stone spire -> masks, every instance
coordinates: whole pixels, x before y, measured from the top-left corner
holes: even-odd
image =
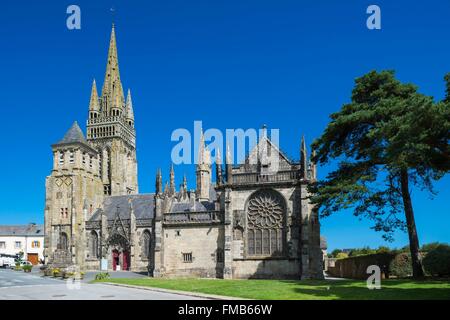
[[[187,179],[185,174],[183,177],[183,185],[182,183],[184,190],[187,190]]]
[[[300,159],[300,163],[301,169],[300,167],[301,173],[301,178],[306,179],[307,179],[307,157],[306,144],[304,135],[302,136],[301,147],[301,152],[300,150],[301,155]]]
[[[130,126],[133,122],[134,124],[134,115],[133,106],[130,89],[128,89],[127,97],[126,102],[126,118],[128,122],[129,120]]]
[[[198,156],[198,165],[203,164],[205,151],[205,142],[204,138],[203,129],[201,129],[199,145]]]
[[[173,164],[171,164],[170,175],[170,183],[169,187],[170,187],[169,191],[170,195],[176,194],[175,193],[175,177]]]
[[[226,158],[226,178],[227,184],[232,184],[232,161],[231,154],[228,143],[227,145]]]
[[[218,186],[222,185],[223,180],[222,177],[222,164],[220,150],[218,147],[216,154],[216,160],[215,158],[216,166],[216,182]]]
[[[164,194],[167,195],[169,194],[169,185],[167,181],[166,181],[164,189]]]
[[[183,182],[180,186],[180,193],[179,193],[181,197],[182,198],[186,198],[187,194],[187,180],[185,174],[183,177]]]
[[[113,23],[112,28],[110,42],[108,53],[107,63],[104,82],[102,90],[102,95],[103,111],[109,115],[112,108],[120,108],[123,106],[124,96],[122,84],[120,78],[119,66],[117,48],[114,24]]]
[[[98,113],[100,110],[99,100],[96,83],[95,79],[94,78],[92,85],[90,101],[89,108],[90,113]]]
[[[211,181],[211,164],[210,151],[206,148],[204,136],[203,131],[201,131],[200,141],[198,155],[198,162],[196,170],[196,176],[197,198],[201,201],[205,201],[209,200],[209,192]]]
[[[162,191],[162,178],[161,169],[158,169],[156,177],[156,181],[155,186],[156,194],[160,194]]]

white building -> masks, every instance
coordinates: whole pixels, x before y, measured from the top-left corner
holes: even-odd
[[[23,259],[29,261],[33,264],[39,264],[40,261],[44,259],[43,251],[44,247],[44,226],[32,223],[27,225],[0,225],[0,255],[6,254],[7,255],[16,255],[23,252]]]

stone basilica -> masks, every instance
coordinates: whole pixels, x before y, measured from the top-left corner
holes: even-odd
[[[115,32],[113,25],[110,41],[105,77],[100,97],[94,80],[92,87],[87,124],[86,137],[76,121],[60,141],[53,145],[53,168],[46,181],[45,228],[45,259],[47,264],[61,267],[76,265],[85,270],[120,270],[143,271],[154,277],[182,276],[224,278],[289,278],[294,279],[323,278],[322,253],[320,246],[320,226],[317,212],[308,200],[307,184],[316,178],[316,166],[308,160],[304,139],[300,149],[300,162],[291,161],[265,135],[242,164],[233,165],[227,153],[225,165],[218,161],[213,165],[202,135],[196,168],[196,190],[187,190],[186,178],[177,191],[173,167],[164,189],[161,172],[156,173],[155,194],[138,194],[138,186],[133,105],[130,90],[125,97],[120,77]],[[257,150],[263,146],[280,159],[276,174],[268,174],[270,163],[259,162]],[[212,182],[212,167],[215,171],[216,181]]]

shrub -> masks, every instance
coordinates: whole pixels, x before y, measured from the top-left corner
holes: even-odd
[[[441,245],[441,243],[437,242],[434,242],[430,243],[422,245],[421,250],[423,252],[429,252],[435,249]]]
[[[96,280],[105,280],[110,278],[110,276],[108,272],[101,272],[103,273],[96,274],[95,279]]]
[[[54,268],[53,267],[52,272],[53,277],[58,277],[61,273],[60,269],[58,268]]]
[[[342,250],[338,249],[336,249],[331,252],[331,256],[332,258],[336,258],[338,254],[342,252]]]
[[[398,253],[391,262],[389,268],[390,275],[393,275],[402,278],[407,277],[412,275],[412,263],[410,254],[406,253]]]
[[[433,276],[446,276],[450,275],[450,245],[441,244],[434,249],[430,250],[426,255],[423,260],[423,265],[426,272]]]
[[[33,266],[31,265],[25,265],[21,268],[25,271],[23,272],[31,272]]]
[[[339,252],[336,256],[337,259],[344,259],[348,257],[349,256],[348,254],[343,252]]]
[[[53,275],[52,268],[47,268],[42,272],[44,272],[44,276],[51,276]]]
[[[352,249],[349,253],[349,257],[353,257],[362,255],[375,254],[376,252],[376,250],[370,248],[370,247],[367,246],[362,248]]]
[[[379,246],[379,247],[376,251],[377,254],[387,253],[391,252],[391,249],[389,247],[383,246]]]

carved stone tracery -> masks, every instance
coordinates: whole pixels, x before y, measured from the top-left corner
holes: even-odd
[[[283,255],[285,231],[285,213],[286,209],[284,199],[280,194],[273,190],[260,190],[253,194],[249,200],[247,206],[247,231],[246,244],[248,256],[279,256]]]
[[[259,229],[282,228],[284,209],[283,203],[279,196],[275,194],[268,191],[257,192],[249,202],[248,207],[248,225],[249,229],[253,229],[257,228]]]

